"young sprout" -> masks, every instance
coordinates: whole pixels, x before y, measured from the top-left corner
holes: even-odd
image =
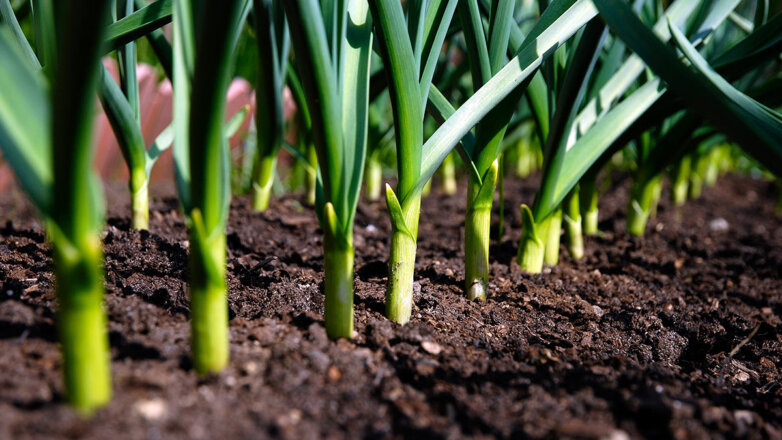
[[[678,207],[682,206],[686,202],[689,189],[689,181],[691,170],[691,155],[686,155],[675,165],[671,185],[671,200],[674,205]]]
[[[290,29],[311,123],[313,139],[321,172],[322,194],[316,204],[316,211],[324,233],[323,243],[325,282],[325,323],[330,338],[353,337],[353,266],[354,262],[353,223],[361,185],[366,151],[370,66],[372,43],[371,21],[366,0],[349,0],[342,2],[324,2],[334,7],[321,10],[321,4],[314,0],[291,0],[283,2]]]
[[[277,156],[284,141],[285,129],[283,97],[289,48],[289,32],[280,0],[253,0],[253,8],[259,60],[256,94],[256,120],[257,134],[256,155],[253,173],[253,208],[258,211],[265,211],[268,206],[275,174]]]
[[[621,97],[644,70],[644,65],[638,56],[632,55],[617,68],[611,63],[601,64],[601,69],[610,68],[613,73],[608,80],[599,82],[602,86],[599,91],[593,90],[589,95],[593,97],[586,103],[572,122],[556,149],[547,147],[543,178],[532,209],[523,207],[523,221],[526,232],[522,232],[518,261],[522,268],[530,272],[538,272],[542,269],[543,253],[547,248],[543,238],[552,235],[546,222],[582,177],[589,171],[590,181],[602,164],[630,140],[649,129],[649,118],[642,119],[666,92],[660,78],[654,77],[635,90],[617,104],[611,104]],[[704,11],[699,11],[695,35],[702,39],[724,20],[738,2],[725,2]],[[678,23],[684,23],[694,12],[698,5],[684,0],[677,0],[666,11],[666,16]],[[671,34],[663,17],[654,26],[655,38],[669,39]],[[580,106],[558,105],[554,120],[552,132],[556,129],[557,114],[561,114],[564,120],[570,119],[564,109],[579,110]],[[573,55],[573,60],[582,54],[578,48]],[[632,10],[624,4],[622,9],[632,15]],[[665,109],[660,112],[669,117],[671,111]],[[570,68],[566,74],[571,74],[575,69]],[[667,157],[664,153],[655,156]],[[560,91],[560,96],[566,95]]]
[[[225,279],[226,269],[226,227],[230,194],[229,156],[225,118],[226,93],[230,78],[233,52],[242,25],[249,10],[249,0],[231,0],[199,3],[188,0],[174,0],[174,124],[175,130],[174,153],[179,194],[185,211],[189,237],[191,348],[194,369],[200,374],[220,371],[226,366],[229,357],[227,288]],[[208,17],[208,21],[195,18]]]
[[[564,202],[563,219],[568,252],[573,259],[581,259],[584,254],[584,247],[582,231],[581,207],[579,198],[580,190],[579,185],[576,185]]]
[[[104,1],[76,2],[63,0],[52,4],[41,4],[35,13],[53,19],[55,26],[36,31],[48,53],[45,66],[51,80],[51,94],[41,71],[40,63],[22,33],[8,34],[6,28],[0,28],[0,59],[4,60],[0,73],[0,141],[5,157],[14,169],[23,187],[44,218],[52,245],[56,276],[57,324],[61,344],[66,400],[78,410],[87,413],[107,403],[111,396],[111,382],[109,348],[103,299],[104,295],[103,252],[100,236],[104,213],[101,187],[92,170],[91,130],[93,119],[93,100],[98,72],[98,60],[108,10]],[[14,30],[18,25],[7,0],[0,0],[0,13]]]
[[[392,230],[388,283],[386,298],[386,316],[393,321],[403,324],[409,321],[413,302],[413,283],[421,198],[424,185],[416,191],[416,185],[421,176],[422,151],[424,131],[424,112],[436,63],[456,6],[456,0],[426,2],[422,1],[412,1],[407,4],[407,20],[400,1],[392,0],[371,0],[370,4],[385,66],[394,117],[394,127],[397,150],[398,179],[396,192],[386,186],[386,199],[391,218]]]

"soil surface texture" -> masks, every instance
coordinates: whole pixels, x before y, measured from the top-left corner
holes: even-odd
[[[122,187],[109,189],[109,212],[105,234],[106,282],[114,391],[113,401],[87,420],[63,405],[50,252],[42,226],[21,194],[8,192],[0,200],[0,439],[53,438],[118,439],[381,438],[781,438],[782,427],[782,218],[773,214],[773,185],[747,177],[727,176],[679,211],[670,205],[667,189],[656,216],[641,239],[626,234],[624,218],[629,180],[616,174],[611,189],[600,198],[600,236],[586,238],[585,258],[575,262],[562,247],[560,264],[538,275],[523,274],[514,262],[520,231],[519,203],[531,203],[539,177],[506,180],[506,233],[491,248],[490,297],[484,302],[469,302],[463,294],[463,252],[464,186],[456,196],[440,195],[437,186],[422,204],[413,317],[407,326],[394,325],[383,317],[390,225],[384,203],[361,201],[356,219],[355,339],[329,341],[323,325],[322,233],[312,210],[296,195],[276,198],[266,213],[253,213],[247,198],[234,198],[228,226],[231,360],[226,372],[202,379],[193,372],[189,356],[187,237],[175,197],[153,198],[150,232],[129,230],[127,195]]]

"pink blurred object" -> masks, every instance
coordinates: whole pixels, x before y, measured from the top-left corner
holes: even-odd
[[[142,135],[148,147],[155,139],[172,121],[172,87],[168,78],[159,83],[154,68],[145,64],[140,64],[137,69]],[[104,180],[128,178],[128,169],[122,157],[117,141],[104,113],[100,111],[95,126],[95,138],[97,142],[95,160],[96,169]],[[254,108],[254,93],[246,79],[236,78],[230,85],[227,94],[226,121],[244,106],[250,106],[250,110],[237,133],[231,138],[231,147],[236,148],[247,133]],[[151,182],[158,182],[166,180],[173,181],[173,160],[170,148],[159,158],[152,171]],[[116,80],[118,76],[116,62],[110,58],[105,58],[103,62]]]
[[[168,78],[159,83],[157,73],[153,67],[145,64],[139,64],[137,71],[139,86],[139,100],[142,135],[147,146],[151,145],[155,139],[172,121],[172,87]],[[96,119],[93,130],[93,137],[96,145],[94,165],[99,175],[104,181],[115,180],[127,180],[129,173],[112,129],[102,108],[96,98]],[[228,120],[245,105],[251,108],[236,134],[230,139],[231,149],[237,148],[246,136],[255,113],[255,94],[249,82],[241,78],[232,80],[227,93],[226,120]],[[174,172],[171,148],[158,159],[152,170],[151,182],[173,181]],[[0,191],[6,190],[13,182],[12,169],[0,159]],[[292,117],[296,109],[290,90],[286,87],[284,91],[284,112],[286,120]],[[118,81],[118,69],[115,59],[107,57],[102,61],[116,81]]]

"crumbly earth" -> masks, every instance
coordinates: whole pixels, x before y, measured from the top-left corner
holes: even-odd
[[[89,419],[80,418],[63,404],[50,253],[42,228],[18,193],[0,196],[3,223],[0,227],[0,438],[135,438],[465,438],[780,438],[782,431],[782,219],[774,214],[772,184],[747,177],[726,176],[679,212],[668,203],[666,190],[658,214],[641,239],[623,232],[628,180],[616,175],[611,189],[600,198],[602,236],[586,238],[586,257],[574,262],[563,248],[560,264],[540,275],[523,274],[514,263],[520,228],[518,204],[531,202],[538,178],[506,181],[506,232],[492,248],[490,295],[486,302],[470,302],[463,296],[463,235],[464,187],[456,197],[438,194],[437,187],[423,202],[412,322],[402,328],[383,318],[389,224],[384,203],[362,201],[356,218],[355,339],[328,341],[323,324],[321,231],[312,211],[296,196],[282,196],[264,213],[253,213],[245,197],[234,200],[228,226],[231,365],[220,375],[200,379],[192,370],[188,353],[187,244],[182,217],[172,196],[153,199],[150,232],[129,231],[127,198],[122,189],[112,191],[105,241],[107,297],[115,399]]]

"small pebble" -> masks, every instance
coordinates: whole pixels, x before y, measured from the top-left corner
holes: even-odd
[[[617,430],[619,429],[611,431],[611,432],[607,437],[607,439],[612,440],[629,440],[630,438],[629,434],[622,430]]]
[[[712,220],[709,223],[709,229],[714,232],[725,232],[729,230],[729,223],[725,219],[720,217]]]
[[[337,381],[341,378],[341,374],[340,370],[336,367],[335,366],[331,366],[328,370],[328,378],[332,381]]]
[[[246,375],[251,375],[255,374],[258,370],[258,366],[255,362],[249,361],[243,365],[242,369],[242,373]]]
[[[428,341],[423,341],[422,343],[421,341],[421,346],[424,350],[425,351],[433,355],[437,355],[441,353],[443,349],[440,345],[434,342]]]
[[[593,305],[592,308],[594,312],[599,318],[603,316],[605,313],[602,308],[597,305]]]
[[[167,410],[167,405],[162,399],[156,398],[151,399],[138,400],[134,405],[135,411],[143,418],[150,421],[160,420],[165,414]]]

